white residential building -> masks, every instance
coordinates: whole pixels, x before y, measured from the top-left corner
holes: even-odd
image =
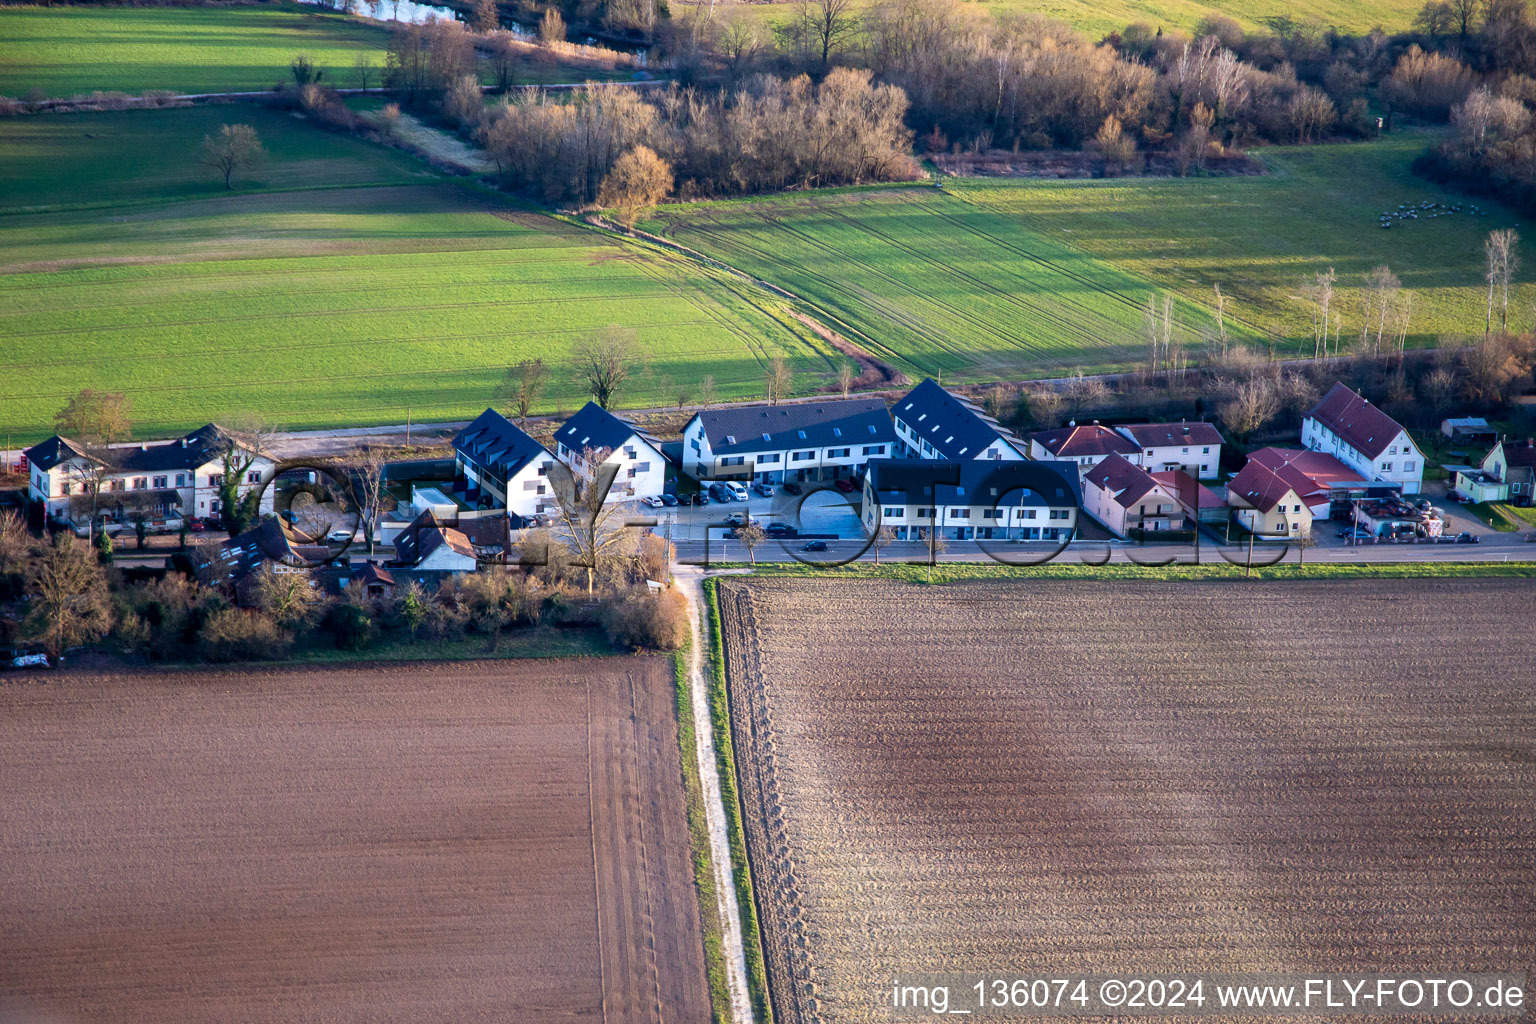
[[[465,501],[473,507],[503,508],[521,518],[553,511],[557,503],[548,474],[556,459],[543,446],[493,409],[488,409],[454,437],[456,471],[464,481]]]
[[[871,461],[892,457],[897,440],[883,399],[828,399],[784,404],[715,409],[696,413],[683,432],[682,469],[696,479],[758,481],[770,483],[831,480],[858,475]]]
[[[106,524],[122,524],[142,516],[153,524],[176,527],[185,516],[214,517],[221,513],[220,491],[225,469],[224,455],[234,451],[234,462],[243,468],[238,492],[242,497],[268,484],[274,470],[274,461],[251,450],[213,423],[173,440],[94,446],[55,436],[25,451],[29,467],[29,497],[45,506],[47,517],[87,527],[94,489],[96,514]],[[268,488],[261,499],[260,513],[273,512],[273,495]]]
[[[1141,452],[1140,466],[1150,472],[1184,472],[1198,479],[1213,479],[1218,475],[1223,439],[1218,430],[1210,423],[1201,421],[1187,422],[1175,423],[1133,424],[1116,427],[1117,432],[1138,445]]]
[[[633,425],[589,401],[585,406],[555,431],[556,456],[569,466],[579,479],[588,480],[594,468],[589,463],[594,460],[601,465],[615,465],[618,471],[605,501],[621,501],[660,496],[666,488],[666,461],[658,440],[637,430]]]
[[[890,459],[872,462],[864,483],[862,515],[866,531],[889,527],[897,540],[926,540],[936,526],[941,537],[953,540],[1068,541],[1076,530],[1081,494],[1076,468],[1067,463],[1014,460],[962,460]]]
[[[1342,383],[1336,383],[1303,420],[1301,439],[1303,446],[1311,450],[1332,455],[1361,474],[1365,479],[1396,485],[1406,494],[1416,494],[1421,490],[1425,458],[1401,425]]]
[[[902,453],[910,457],[930,459],[1016,461],[1024,458],[1025,443],[1018,436],[1000,425],[970,402],[947,391],[931,379],[926,379],[892,406],[891,415]]]
[[[1183,528],[1185,516],[1177,496],[1142,468],[1119,455],[1113,455],[1082,472],[1083,509],[1118,537],[1125,538],[1132,531],[1165,532]]]

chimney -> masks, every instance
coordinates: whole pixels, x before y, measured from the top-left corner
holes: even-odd
[[[141,451],[147,451],[148,445],[146,443],[141,442],[140,449],[141,447]]]
[[[184,436],[181,440],[181,447],[186,448],[188,445],[187,439]]]

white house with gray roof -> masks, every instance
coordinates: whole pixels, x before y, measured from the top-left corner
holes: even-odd
[[[589,401],[585,406],[555,431],[556,455],[581,480],[589,480],[595,465],[617,465],[617,475],[605,500],[610,502],[641,499],[662,495],[666,480],[666,462],[659,440],[638,430],[630,423]]]
[[[866,532],[888,528],[897,540],[927,540],[935,527],[944,539],[965,541],[1064,542],[1073,538],[1083,497],[1076,466],[1070,462],[1013,460],[939,460],[900,458],[874,462],[865,480],[862,516]]]
[[[705,410],[695,414],[684,429],[682,470],[699,480],[734,480],[772,483],[832,480],[860,474],[871,460],[892,457],[897,441],[884,400],[878,399],[838,399]]]
[[[557,505],[547,473],[555,460],[547,449],[495,410],[488,409],[454,437],[456,472],[462,480],[466,503],[475,508],[505,508],[509,513],[522,517],[551,512]]]
[[[896,434],[904,453],[912,457],[929,459],[1018,461],[1025,459],[1026,443],[970,402],[947,391],[931,379],[925,379],[892,407],[891,414]]]

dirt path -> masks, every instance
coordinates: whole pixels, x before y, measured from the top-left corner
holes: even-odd
[[[735,888],[712,730],[709,718],[709,697],[704,675],[704,661],[709,638],[701,585],[703,574],[697,567],[675,566],[675,580],[688,601],[694,625],[694,642],[691,646],[689,672],[697,747],[696,752],[705,807],[725,953],[727,978],[735,1024],[752,1024],[753,1017],[747,988],[740,911],[734,896]]]
[[[414,116],[401,112],[394,134],[399,141],[425,155],[430,161],[463,173],[480,175],[497,173],[496,165],[482,150],[472,147],[459,138],[444,131],[427,126]]]

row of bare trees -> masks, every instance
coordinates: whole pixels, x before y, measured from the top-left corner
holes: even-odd
[[[817,85],[804,75],[787,81],[767,76],[754,78],[732,93],[671,90],[654,100],[618,86],[590,85],[570,97],[533,94],[504,103],[489,114],[477,131],[509,187],[532,189],[547,200],[600,201],[605,181],[618,171],[623,181],[609,183],[614,196],[655,196],[667,175],[674,175],[679,193],[715,195],[910,178],[917,172],[910,152],[912,137],[904,122],[907,101],[901,89],[874,83],[868,71],[838,69]]]

